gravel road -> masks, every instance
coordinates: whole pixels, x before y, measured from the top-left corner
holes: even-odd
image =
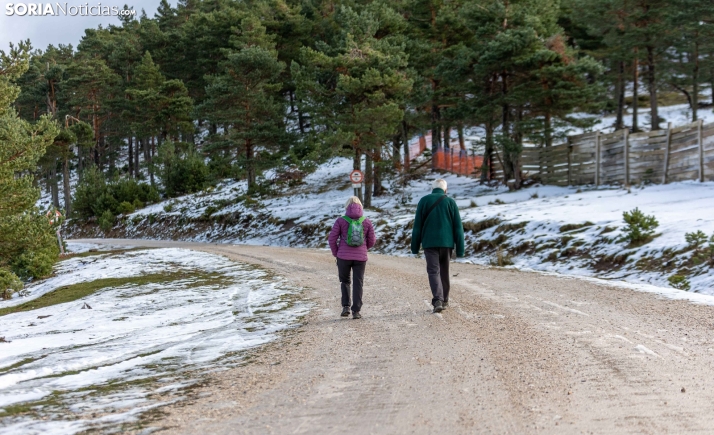
[[[359,434],[665,434],[714,433],[714,307],[664,299],[652,294],[575,279],[453,263],[451,306],[441,314],[432,314],[424,259],[371,255],[366,269],[363,319],[340,318],[339,286],[335,263],[329,252],[319,250],[135,240],[81,240],[87,242],[153,247],[179,247],[219,254],[235,260],[262,266],[304,287],[304,298],[314,305],[303,326],[286,333],[283,338],[253,353],[245,366],[211,374],[209,383],[195,391],[193,399],[163,408],[167,414],[151,424],[167,434],[330,434],[348,431]]]

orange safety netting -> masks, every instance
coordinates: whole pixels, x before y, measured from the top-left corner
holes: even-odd
[[[414,159],[420,155],[425,151],[427,147],[427,143],[431,144],[431,133],[429,132],[424,136],[420,136],[417,138],[412,140],[409,144],[409,154],[410,159]]]
[[[471,175],[483,165],[483,156],[469,155],[466,151],[453,148],[443,149],[445,148],[439,148],[433,156],[433,166],[435,169],[439,169],[456,174],[463,175]]]

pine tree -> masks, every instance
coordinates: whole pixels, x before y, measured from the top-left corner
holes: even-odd
[[[368,165],[374,163],[379,171],[384,144],[392,139],[404,116],[403,104],[414,83],[407,73],[407,58],[402,38],[378,33],[393,20],[401,20],[395,12],[381,4],[374,3],[360,12],[345,6],[339,8],[334,18],[340,29],[340,33],[331,46],[321,45],[319,49],[303,48],[299,63],[292,64],[292,73],[297,85],[297,93],[306,111],[312,115],[315,132],[319,138],[338,150],[345,146],[351,147],[358,157],[361,153],[366,153]],[[368,166],[365,176],[365,206],[371,206],[372,184],[375,180],[373,172]]]
[[[278,60],[273,38],[267,34],[258,17],[251,16],[242,20],[239,32],[231,37],[233,48],[224,51],[225,59],[220,66],[221,73],[207,78],[209,83],[206,89],[207,98],[199,109],[211,122],[224,127],[224,138],[214,137],[215,147],[206,147],[207,151],[217,153],[227,153],[238,166],[239,171],[245,171],[249,186],[254,188],[261,163],[268,159],[282,141],[285,134],[283,119],[285,111],[285,102],[279,95],[282,85],[280,77],[286,65]]]
[[[0,292],[3,298],[9,298],[13,292],[22,287],[17,275],[24,278],[43,276],[51,273],[51,267],[59,253],[50,223],[33,207],[40,194],[33,185],[31,172],[59,131],[56,125],[46,114],[34,125],[19,118],[12,104],[18,96],[20,88],[12,82],[18,79],[28,68],[30,47],[28,43],[21,43],[16,47],[11,45],[8,54],[0,50]]]
[[[705,78],[705,73],[712,65],[711,55],[714,51],[714,4],[708,1],[700,0],[672,0],[666,14],[671,44],[674,49],[665,52],[665,57],[667,61],[665,76],[668,84],[684,95],[692,111],[692,121],[697,121],[701,86]],[[706,53],[710,54],[709,58],[705,57]]]

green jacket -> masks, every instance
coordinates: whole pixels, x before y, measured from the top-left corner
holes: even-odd
[[[430,195],[425,196],[419,201],[412,231],[411,250],[413,254],[418,254],[420,245],[424,248],[455,248],[457,257],[464,257],[464,233],[458,207],[453,199],[448,197],[442,200],[429,214],[424,222],[424,215],[427,211],[445,192],[437,187]]]

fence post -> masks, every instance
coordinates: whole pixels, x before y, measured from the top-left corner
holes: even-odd
[[[662,183],[667,185],[668,172],[669,162],[671,143],[671,126],[672,126],[671,122],[668,122],[667,128],[665,148],[663,178]]]
[[[697,127],[698,129],[698,138],[699,170],[699,181],[704,183],[704,174],[703,141],[702,133],[703,125],[703,120],[699,118]]]
[[[624,133],[624,167],[625,187],[630,187],[629,173],[629,130],[625,128]]]
[[[567,185],[570,186],[572,185],[572,154],[573,148],[572,146],[570,137],[568,137],[567,140],[567,147],[568,145],[567,152],[568,152],[567,157],[568,170],[567,175]]]
[[[454,149],[452,148],[450,148],[451,154],[450,168],[450,172],[453,173],[454,171]]]
[[[600,134],[599,130],[595,136],[595,187],[600,187]]]

